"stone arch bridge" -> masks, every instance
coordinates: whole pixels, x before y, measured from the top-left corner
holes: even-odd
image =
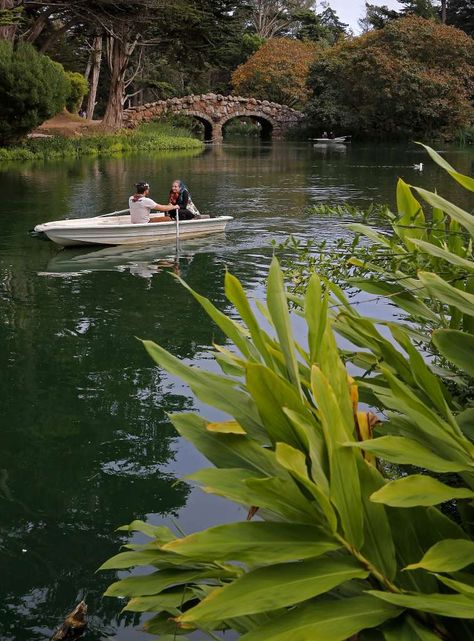
[[[219,94],[210,93],[199,95],[189,95],[184,97],[168,99],[129,108],[124,111],[124,127],[133,128],[142,123],[172,114],[181,114],[194,117],[204,125],[205,141],[221,142],[223,138],[223,127],[230,120],[237,117],[244,117],[259,122],[262,128],[262,136],[271,137],[275,139],[282,138],[287,130],[298,123],[303,117],[302,113],[287,106],[265,100],[261,101],[254,98],[246,98],[238,96],[224,96]]]

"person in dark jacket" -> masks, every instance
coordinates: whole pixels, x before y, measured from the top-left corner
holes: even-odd
[[[199,217],[199,213],[192,200],[188,189],[184,183],[180,180],[175,180],[172,184],[169,196],[169,205],[179,206],[179,220],[188,220]],[[172,210],[169,214],[172,218],[176,218],[176,213]]]

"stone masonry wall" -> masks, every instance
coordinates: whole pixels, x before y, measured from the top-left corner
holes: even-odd
[[[271,125],[273,138],[281,138],[288,129],[298,123],[303,117],[302,113],[287,106],[265,100],[261,101],[253,98],[246,98],[238,96],[224,96],[219,94],[210,93],[199,95],[191,95],[179,98],[173,98],[130,108],[124,111],[124,127],[133,128],[144,122],[171,114],[184,114],[198,118],[205,126],[206,139],[211,139],[215,142],[222,142],[222,127],[229,120],[235,117],[244,116],[262,119]]]

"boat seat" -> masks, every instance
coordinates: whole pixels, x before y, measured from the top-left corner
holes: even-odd
[[[210,218],[210,215],[202,214],[200,214],[196,216],[196,219],[206,219]]]

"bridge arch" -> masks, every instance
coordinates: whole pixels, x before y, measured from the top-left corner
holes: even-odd
[[[192,110],[182,110],[178,113],[188,116],[192,117],[198,120],[204,127],[204,141],[213,141],[213,130],[214,124],[210,118],[206,115],[202,113]]]
[[[302,113],[287,106],[265,100],[261,101],[254,98],[248,98],[237,96],[226,96],[211,93],[199,95],[191,95],[180,98],[173,98],[130,108],[124,111],[124,123],[126,127],[133,128],[145,122],[172,114],[182,114],[194,117],[203,123],[205,131],[205,139],[215,142],[221,142],[223,138],[222,127],[235,117],[247,117],[258,120],[262,125],[262,130],[274,138],[281,138],[287,130],[298,123],[303,117]]]
[[[237,114],[233,114],[223,119],[220,124],[222,132],[227,123],[237,118],[248,118],[256,121],[261,125],[262,131],[262,138],[269,139],[273,137],[275,130],[279,127],[272,118],[257,111],[245,110]]]

